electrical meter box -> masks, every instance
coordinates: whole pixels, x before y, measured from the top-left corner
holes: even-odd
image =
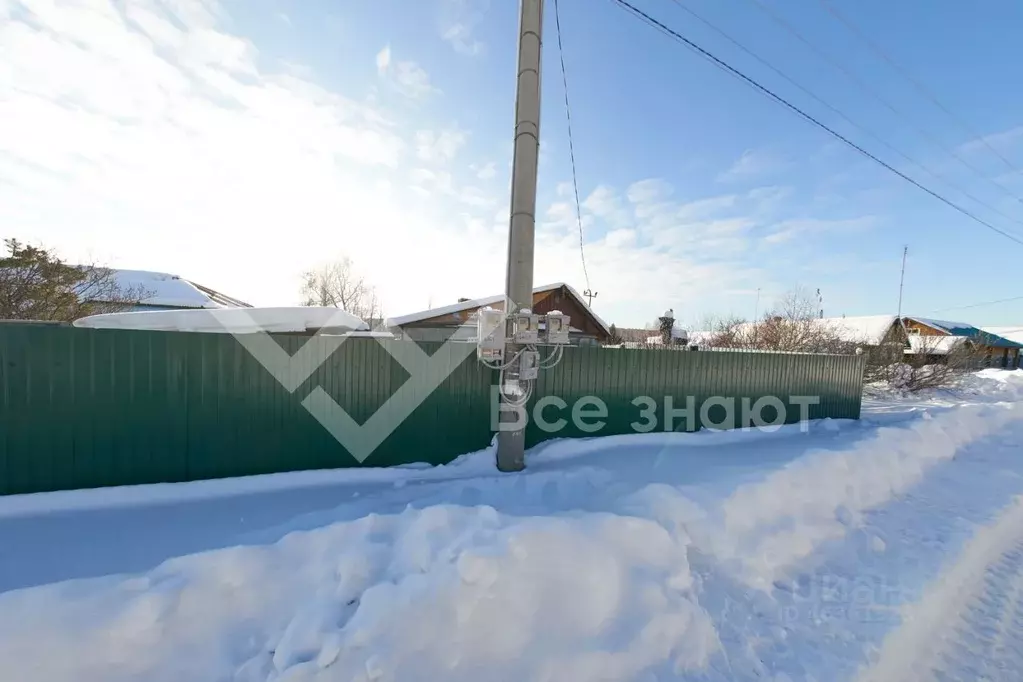
[[[557,345],[565,345],[569,343],[570,317],[558,311],[552,311],[545,316],[545,326],[544,339],[545,343]]]
[[[536,344],[539,340],[539,315],[534,314],[527,310],[513,314],[512,318],[513,332],[513,339],[516,344]]]
[[[505,337],[506,331],[504,313],[501,311],[490,308],[483,308],[477,315],[477,354],[480,359],[499,360],[503,359],[505,347]]]
[[[519,378],[525,381],[534,380],[538,378],[539,370],[539,352],[526,350],[522,352],[520,357]]]

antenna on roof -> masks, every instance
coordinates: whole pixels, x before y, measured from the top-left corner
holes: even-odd
[[[898,307],[897,317],[901,320],[902,318],[901,313],[903,294],[904,280],[906,261],[908,250],[908,244],[904,249],[902,261],[902,268],[900,278],[900,285]]]

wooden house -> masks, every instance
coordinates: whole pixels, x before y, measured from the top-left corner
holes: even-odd
[[[480,309],[485,307],[504,310],[504,295],[496,295],[477,299],[464,299],[450,305],[389,318],[384,323],[394,336],[421,341],[444,341],[456,334],[467,339],[475,335],[476,315]],[[596,315],[577,291],[564,282],[533,288],[533,312],[541,315],[554,311],[559,311],[570,316],[570,342],[575,345],[594,345],[606,343],[610,337],[610,328],[600,317]]]
[[[980,365],[991,367],[1015,368],[1020,366],[1022,344],[962,322],[949,321],[915,317],[904,317],[902,321],[909,339],[911,348],[915,346],[928,348],[927,354],[935,354],[929,349],[934,346],[945,353],[955,346],[955,342],[947,341],[932,343],[928,340],[935,337],[957,338],[972,345],[982,358]]]

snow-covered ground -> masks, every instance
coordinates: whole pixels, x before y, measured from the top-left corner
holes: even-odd
[[[492,471],[492,451],[470,455],[447,467],[305,473],[226,481],[0,498],[0,667],[6,679],[36,682],[366,680],[524,681],[655,680],[1018,680],[1023,671],[1023,372],[984,371],[957,390],[905,398],[882,394],[869,400],[860,422],[827,421],[764,432],[657,434],[549,443],[530,452],[526,473],[502,476]]]

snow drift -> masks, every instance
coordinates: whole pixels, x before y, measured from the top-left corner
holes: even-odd
[[[71,581],[0,594],[0,667],[10,679],[47,682],[375,680],[518,681],[807,679],[810,670],[848,671],[847,659],[862,660],[865,642],[879,645],[885,630],[783,618],[780,600],[817,559],[867,523],[872,513],[919,489],[931,471],[985,448],[1002,449],[993,473],[1017,465],[1023,419],[1023,372],[981,373],[957,394],[908,399],[868,414],[862,423],[822,422],[802,434],[796,426],[773,433],[666,434],[548,443],[533,453],[526,474],[500,477],[479,465],[486,452],[442,469],[322,474],[349,483],[333,508],[263,544],[231,547],[175,558],[139,575]],[[99,492],[14,499],[0,523],[44,512],[47,499],[69,509],[87,509]],[[877,536],[850,544],[849,576],[913,549],[893,550]],[[178,490],[185,505],[238,484],[222,483],[159,488],[159,502],[166,505]],[[111,510],[128,515],[145,497],[144,489],[121,494]],[[283,477],[244,484],[257,489],[305,477]],[[939,514],[948,499],[930,502]]]

